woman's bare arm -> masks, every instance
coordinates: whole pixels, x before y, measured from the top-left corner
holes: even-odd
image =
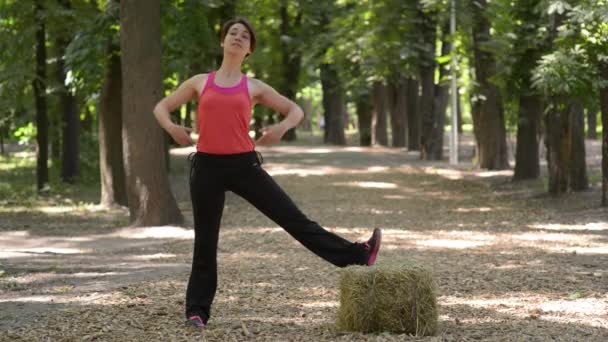
[[[189,135],[191,128],[188,128],[174,124],[171,120],[170,113],[184,104],[196,98],[198,93],[197,86],[201,84],[207,76],[205,73],[200,75],[197,75],[185,81],[179,86],[177,90],[157,103],[153,111],[154,114],[161,127],[167,131],[172,136],[175,141],[181,145],[191,145],[193,142]]]
[[[279,93],[273,88],[261,81],[258,81],[256,85],[260,88],[256,97],[257,102],[280,113],[286,117],[279,124],[271,126],[263,131],[263,136],[256,142],[261,145],[269,145],[278,143],[283,135],[290,129],[296,127],[301,121],[304,116],[302,109],[294,102]]]

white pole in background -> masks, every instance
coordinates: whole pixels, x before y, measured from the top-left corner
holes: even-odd
[[[451,110],[451,115],[452,119],[451,125],[450,146],[449,144],[450,152],[450,157],[449,161],[452,166],[458,164],[458,147],[457,112],[458,108],[457,99],[458,94],[457,91],[456,68],[455,47],[456,19],[456,15],[455,0],[451,0],[450,32],[453,38],[451,49],[452,50],[451,73],[451,97],[452,101]]]

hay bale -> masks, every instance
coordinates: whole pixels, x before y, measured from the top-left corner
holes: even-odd
[[[345,268],[341,274],[340,285],[340,303],[337,322],[338,329],[363,332],[375,332],[386,331],[413,334],[417,336],[430,336],[436,334],[438,317],[436,299],[436,287],[430,271],[419,265],[410,262],[404,263],[394,262],[373,267],[361,266],[353,266]]]

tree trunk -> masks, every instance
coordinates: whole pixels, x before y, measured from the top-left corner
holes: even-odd
[[[302,13],[300,9],[291,26],[287,9],[287,0],[282,0],[280,8],[281,28],[280,42],[282,47],[283,77],[283,84],[281,93],[289,99],[295,102],[301,65],[301,55],[300,51],[293,41],[294,37],[301,27]],[[295,141],[297,138],[295,127],[286,132],[282,139],[286,141]],[[292,39],[282,39],[288,37]]]
[[[127,206],[128,203],[126,190],[123,157],[123,147],[121,131],[122,127],[122,86],[121,63],[118,46],[112,46],[110,42],[107,50],[110,57],[107,67],[102,91],[100,100],[98,120],[99,128],[100,167],[101,179],[101,195],[100,204],[106,207],[110,207],[118,205]]]
[[[569,178],[570,189],[574,191],[582,191],[588,189],[589,185],[586,169],[585,148],[584,117],[584,108],[580,100],[575,100],[571,107],[570,119],[571,135],[571,150],[570,155],[572,156]]]
[[[35,0],[35,8],[34,17],[37,24],[36,29],[36,75],[33,84],[36,112],[37,142],[37,188],[40,193],[48,184],[49,179],[48,168],[48,123],[46,93],[46,86],[47,82],[46,75],[46,37],[44,9],[41,0]]]
[[[436,154],[438,141],[436,133],[438,121],[434,116],[436,112],[434,108],[435,102],[435,90],[436,90],[434,81],[435,75],[435,68],[433,62],[433,66],[424,66],[421,70],[421,78],[422,94],[420,100],[420,114],[422,122],[421,149],[421,159],[426,160],[440,160],[441,156]]]
[[[479,7],[475,6],[473,35],[474,61],[476,80],[479,85],[478,92],[478,100],[474,103],[473,114],[474,131],[477,142],[477,162],[479,167],[494,170],[505,169],[509,168],[507,151],[505,122],[501,96],[498,87],[489,81],[496,73],[496,67],[494,57],[487,51],[482,46],[491,40],[490,33],[491,24],[486,16],[487,0],[478,0]]]
[[[460,94],[458,94],[457,99],[457,129],[459,134],[462,134],[463,132],[463,122],[462,113],[461,98]]]
[[[602,206],[608,206],[607,191],[608,193],[608,85],[604,85],[604,87],[600,89],[599,95],[600,99],[602,129]],[[607,80],[608,78],[608,62],[604,62],[599,65],[600,73],[602,79]]]
[[[387,121],[387,111],[389,106],[387,86],[380,82],[374,82],[372,93],[373,99],[372,126],[372,144],[376,145],[388,146]]]
[[[4,146],[4,141],[5,129],[3,124],[1,122],[0,125],[0,154],[4,156],[6,153]]]
[[[323,99],[322,99],[324,110],[325,125],[324,142],[337,145],[345,145],[346,141],[344,132],[343,109],[343,92],[335,66],[331,64],[321,64],[320,70],[321,82],[323,94]]]
[[[165,135],[151,113],[153,107],[162,97],[161,44],[160,13],[160,0],[133,0],[121,2],[121,52],[123,115],[123,148],[128,200],[131,223],[136,226],[152,226],[173,223],[181,223],[183,219],[171,190],[166,169]]]
[[[369,94],[360,94],[357,98],[356,103],[356,107],[360,139],[360,146],[371,146],[372,138],[372,132],[371,128],[372,122],[372,115],[373,107],[371,99],[371,95]]]
[[[421,12],[421,23],[420,27],[425,43],[425,53],[420,62],[420,76],[422,91],[420,107],[420,114],[422,122],[421,147],[421,159],[428,160],[440,160],[442,156],[439,152],[442,148],[442,139],[439,139],[439,132],[442,136],[443,132],[439,126],[439,119],[436,115],[438,111],[435,107],[436,88],[435,83],[436,59],[436,45],[437,15],[433,13],[425,13]]]
[[[184,126],[187,127],[192,127],[193,122],[192,121],[192,102],[188,102],[186,105],[186,114],[184,122]]]
[[[65,86],[68,69],[66,69],[64,57],[67,51],[68,41],[63,37],[57,38],[57,52],[58,56],[57,63],[57,74],[59,86],[59,94],[61,106],[63,114],[62,126],[62,168],[61,172],[62,180],[67,183],[75,183],[80,175],[80,164],[79,162],[80,148],[79,144],[80,140],[80,116],[76,96]],[[61,0],[60,3],[65,11],[71,11],[70,0]]]
[[[406,106],[407,88],[407,79],[403,78],[399,78],[396,82],[391,82],[388,87],[390,95],[390,110],[392,134],[392,147],[406,147],[406,114],[407,110]]]
[[[406,106],[407,112],[406,114],[408,131],[408,135],[407,139],[408,143],[408,150],[415,151],[420,150],[420,142],[421,126],[422,124],[419,112],[419,106],[420,102],[419,95],[419,84],[417,80],[410,78],[407,85],[407,93]]]
[[[539,155],[539,142],[540,120],[543,110],[543,103],[540,95],[534,95],[520,94],[519,113],[517,133],[516,160],[514,174],[514,180],[536,179],[540,176]]]
[[[48,119],[48,134],[50,142],[50,157],[52,161],[57,162],[61,159],[61,140],[62,142],[61,133],[62,132],[61,125],[61,120],[54,115],[51,115]],[[51,111],[52,114],[55,111]]]
[[[545,117],[545,124],[547,132],[545,140],[547,155],[547,162],[549,174],[549,193],[553,195],[558,195],[567,192],[569,187],[570,172],[569,167],[571,158],[570,154],[571,150],[571,132],[569,122],[570,110],[565,104],[563,98],[553,97],[552,99],[553,105],[550,111]]]
[[[433,134],[432,155],[436,157],[431,159],[441,160],[443,157],[443,149],[444,131],[447,109],[449,100],[450,90],[448,79],[449,71],[448,73],[447,64],[439,65],[439,83],[435,87],[435,97],[433,105],[433,117],[436,122],[434,126]],[[442,39],[441,56],[444,57],[450,55],[451,45],[448,41],[449,31],[449,21],[445,19],[445,23],[443,26]]]
[[[311,122],[313,115],[313,104],[311,99],[305,97],[301,99],[300,105],[304,113],[304,117],[301,124],[298,126],[302,129],[306,131],[312,131],[312,120]]]
[[[587,112],[587,138],[589,139],[593,139],[593,140],[597,139],[597,115],[598,117],[596,110],[588,109]]]

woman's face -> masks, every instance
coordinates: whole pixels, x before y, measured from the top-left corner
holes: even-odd
[[[240,23],[236,23],[229,28],[224,40],[222,44],[225,52],[240,54],[244,57],[251,53],[250,48],[250,33],[244,25]]]

